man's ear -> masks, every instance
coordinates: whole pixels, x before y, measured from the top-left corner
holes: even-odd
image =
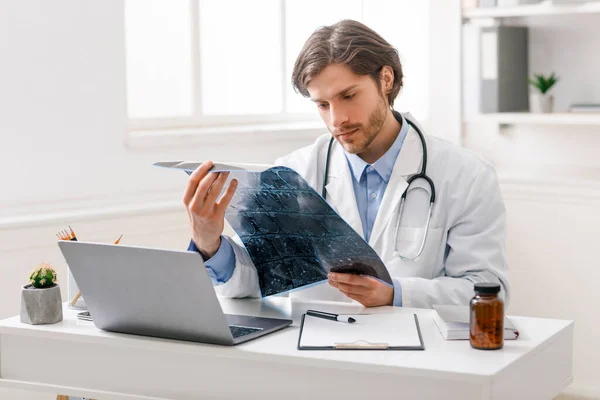
[[[383,92],[387,95],[387,94],[391,92],[394,84],[394,72],[391,66],[383,66],[380,72],[380,79]]]

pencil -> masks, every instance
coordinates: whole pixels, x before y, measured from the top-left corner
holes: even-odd
[[[77,241],[77,238],[74,232],[70,226],[69,225],[70,233],[70,240],[74,240]]]

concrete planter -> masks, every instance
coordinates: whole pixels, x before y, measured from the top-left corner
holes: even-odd
[[[21,322],[33,325],[44,324],[53,324],[62,321],[63,317],[61,292],[58,284],[50,288],[38,289],[29,284],[22,287],[21,296],[21,309],[20,318]]]
[[[533,113],[553,113],[554,100],[553,95],[546,94],[544,95],[540,93],[531,93],[530,98],[530,111]]]

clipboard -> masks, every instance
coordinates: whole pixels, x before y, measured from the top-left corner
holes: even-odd
[[[390,314],[363,314],[351,315],[357,320],[353,324],[314,317],[306,314],[302,315],[301,323],[297,347],[298,350],[425,350],[424,344],[417,315],[405,313],[392,313]]]

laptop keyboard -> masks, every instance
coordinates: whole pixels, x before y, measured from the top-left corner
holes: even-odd
[[[264,329],[260,328],[256,328],[241,326],[233,325],[229,325],[230,330],[233,337],[233,338],[237,338],[243,336],[259,331],[261,331]]]

